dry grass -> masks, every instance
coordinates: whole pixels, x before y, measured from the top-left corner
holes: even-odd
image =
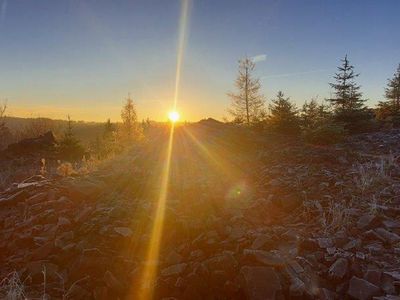
[[[15,171],[10,168],[9,166],[5,166],[0,172],[0,191],[6,189],[10,183],[10,179],[12,178]]]
[[[373,161],[368,162],[363,164],[357,164],[353,166],[354,182],[359,189],[364,192],[378,184],[383,182],[389,180],[389,173],[392,168],[399,167],[396,163],[397,158],[392,154],[387,155],[383,155],[378,157]]]
[[[84,156],[82,160],[79,164],[77,163],[73,165],[72,163],[68,162],[62,162],[58,161],[59,165],[57,168],[57,174],[62,175],[60,176],[67,177],[77,175],[86,175],[91,173],[97,170],[99,163],[99,161],[95,159],[91,158],[92,159],[87,159]]]
[[[80,165],[78,169],[77,170],[78,174],[82,175],[86,175],[95,171],[96,171],[99,164],[99,161],[93,158],[88,159],[84,156]]]
[[[375,158],[375,160],[362,164],[355,165],[353,168],[354,183],[360,193],[359,200],[360,205],[369,207],[371,213],[377,213],[377,207],[380,205],[388,205],[391,199],[387,199],[383,196],[386,191],[390,191],[393,184],[397,181],[390,176],[391,171],[399,167],[397,162],[398,158],[392,154],[388,155],[383,155]]]
[[[15,271],[11,273],[5,278],[0,282],[0,295],[1,299],[10,300],[19,300],[28,299],[25,295],[25,288],[23,283],[20,279],[18,273]]]
[[[331,233],[344,229],[349,223],[349,217],[350,219],[349,210],[353,204],[342,201],[338,202],[332,199],[327,202],[327,205],[322,206],[319,201],[313,201],[309,200],[304,202],[304,207],[306,215],[316,215],[317,220],[321,226],[322,231],[326,234]]]
[[[59,166],[57,168],[57,174],[61,175],[59,176],[68,177],[77,174],[73,166],[70,162],[62,162],[64,163],[59,162]]]
[[[331,200],[326,208],[321,212],[320,219],[321,224],[324,229],[325,233],[329,233],[344,229],[349,222],[349,211],[348,209],[352,206],[347,203],[343,202],[338,203],[332,200]]]
[[[32,298],[26,294],[28,294],[25,288],[24,283],[20,278],[17,271],[12,272],[7,276],[0,282],[0,299],[9,300],[24,300],[31,299],[46,300],[50,299],[48,295],[46,290],[47,284],[47,274],[45,266],[43,266],[42,275],[43,273],[43,291],[41,292],[41,296]],[[89,278],[90,277],[86,276],[72,283],[70,287],[67,291],[65,290],[64,279],[60,274],[56,273],[60,280],[61,288],[59,289],[61,293],[60,298],[63,300],[72,299],[71,296],[75,287]],[[26,277],[30,279],[30,276]]]
[[[303,201],[304,213],[308,216],[314,216],[320,224],[322,231],[326,234],[332,233],[351,225],[350,208],[356,208],[367,209],[372,213],[378,213],[378,207],[381,205],[387,205],[389,200],[385,199],[382,194],[386,189],[390,189],[394,181],[390,174],[391,170],[395,168],[399,168],[399,165],[395,162],[399,159],[392,154],[376,157],[365,163],[354,164],[349,173],[352,177],[351,184],[347,186],[348,191],[351,195],[351,200],[338,200],[342,195],[335,195],[335,199],[325,199],[320,201],[314,200],[308,200],[306,196]],[[341,198],[345,198],[344,192]]]

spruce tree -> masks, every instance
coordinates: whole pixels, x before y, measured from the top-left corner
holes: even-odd
[[[116,130],[115,126],[113,123],[112,124],[110,119],[107,119],[107,120],[104,126],[103,136],[102,138],[100,150],[100,154],[101,158],[105,158],[116,152],[117,147],[115,138]]]
[[[315,128],[319,126],[325,121],[329,118],[329,112],[326,105],[322,104],[319,104],[316,99],[312,98],[310,102],[305,101],[307,102],[304,103],[300,114],[302,127],[306,129],[311,129]]]
[[[112,124],[110,119],[107,119],[107,120],[104,126],[103,137],[103,139],[107,139],[111,137],[115,131],[114,124]]]
[[[128,143],[133,141],[134,138],[136,138],[137,132],[137,115],[136,108],[133,101],[130,97],[130,95],[128,95],[128,97],[124,106],[121,112],[121,118],[123,122],[123,133],[124,137],[123,137]]]
[[[285,98],[283,91],[279,91],[275,99],[272,100],[270,106],[269,104],[270,114],[268,120],[273,129],[280,133],[285,133],[290,134],[298,132],[300,128],[299,123],[298,111],[295,105],[291,102],[289,97]]]
[[[385,91],[385,95],[388,100],[391,100],[394,106],[398,110],[400,110],[400,63],[399,65],[396,72],[393,77],[394,78],[387,80],[389,81],[387,87]]]
[[[255,63],[249,58],[246,58],[239,60],[239,66],[238,75],[235,84],[237,91],[236,93],[228,93],[228,95],[231,99],[231,108],[227,111],[234,117],[234,121],[238,123],[244,123],[248,125],[256,123],[260,121],[265,111],[265,103],[264,96],[260,92],[261,85],[259,78],[255,78],[253,74],[255,67]]]
[[[391,117],[400,118],[400,63],[392,79],[388,79],[388,83],[385,91],[385,95],[386,101],[381,101],[378,105],[378,115],[377,115],[379,119],[386,119],[387,117]]]
[[[342,61],[342,65],[338,67],[338,72],[334,75],[335,83],[330,83],[330,85],[334,90],[335,97],[327,99],[333,106],[336,119],[351,125],[359,120],[367,118],[366,108],[364,104],[366,100],[362,99],[362,94],[360,91],[360,86],[356,84],[355,80],[359,75],[354,72],[354,67],[349,62],[346,55]]]
[[[62,159],[71,160],[77,160],[82,159],[83,156],[85,151],[79,140],[74,136],[73,130],[72,121],[69,115],[67,117],[67,127],[64,133],[64,135],[60,142],[60,151],[61,157]]]

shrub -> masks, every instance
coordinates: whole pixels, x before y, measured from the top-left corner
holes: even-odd
[[[346,134],[346,130],[345,130],[343,125],[337,124],[331,124],[323,124],[313,129],[304,129],[303,136],[306,142],[313,144],[322,145],[326,145],[333,144],[341,142],[344,138]]]
[[[355,134],[359,133],[363,133],[376,131],[379,130],[380,123],[375,119],[369,118],[371,119],[368,119],[360,120],[352,125],[353,126],[348,127],[348,131]]]
[[[343,124],[347,132],[351,134],[355,134],[360,133],[372,131],[376,128],[376,124],[374,121],[374,114],[371,110],[367,109],[361,109],[363,110],[345,111],[340,111],[336,113],[333,120],[339,124]]]
[[[390,105],[390,103],[384,102],[380,102],[376,110],[376,118],[379,122],[383,123],[385,127],[400,127],[400,112],[395,109],[393,105]]]
[[[72,128],[72,122],[69,116],[68,117],[68,125],[63,137],[59,145],[59,152],[63,160],[73,161],[80,160],[83,156],[85,152],[85,150],[78,139],[74,136]]]
[[[319,104],[315,97],[309,102],[305,102],[301,110],[300,115],[300,120],[302,129],[314,129],[318,127],[327,122],[331,118],[331,114],[327,106],[323,104]]]
[[[66,177],[77,174],[77,173],[74,168],[72,164],[68,162],[62,162],[64,163],[59,162],[59,166],[57,168],[57,172],[60,176],[65,177]]]

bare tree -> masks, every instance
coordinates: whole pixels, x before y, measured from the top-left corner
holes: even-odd
[[[11,133],[9,129],[6,125],[5,121],[6,115],[5,113],[7,108],[7,102],[5,101],[4,103],[0,105],[0,149],[1,149],[7,145],[10,141],[12,136],[11,137]]]
[[[247,125],[258,122],[265,113],[265,101],[264,97],[260,92],[261,85],[259,78],[254,78],[253,72],[255,68],[255,64],[251,59],[246,57],[246,58],[239,60],[239,64],[238,75],[235,84],[237,91],[236,93],[228,93],[228,96],[232,99],[231,107],[228,111],[234,118],[237,123],[246,123]]]
[[[4,125],[5,113],[7,107],[7,103],[5,101],[4,103],[0,105],[0,126]]]

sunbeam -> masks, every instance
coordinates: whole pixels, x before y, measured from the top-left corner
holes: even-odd
[[[165,163],[162,174],[160,193],[157,204],[152,228],[151,235],[146,258],[146,263],[140,285],[139,294],[138,299],[152,299],[154,291],[152,285],[153,285],[157,269],[157,260],[159,256],[161,239],[163,229],[165,213],[165,209],[168,192],[168,186],[173,144],[174,128],[174,123],[171,126],[168,143]]]
[[[238,171],[231,167],[232,164],[226,163],[225,159],[220,155],[216,153],[212,153],[188,128],[184,128],[184,130],[187,135],[190,139],[201,152],[207,159],[210,162],[225,176],[232,179],[233,178],[238,177]]]
[[[176,110],[176,108],[179,96],[179,92],[181,75],[181,71],[183,62],[186,43],[187,37],[187,25],[189,17],[190,0],[182,0],[182,4],[180,20],[179,27],[179,32],[177,56],[176,71],[175,85],[174,100],[174,104],[173,109]]]
[[[179,27],[179,33],[176,70],[175,86],[175,90],[173,108],[174,113],[172,120],[169,137],[164,167],[162,173],[160,193],[157,204],[152,226],[150,242],[149,243],[146,258],[146,265],[144,269],[140,284],[138,299],[144,299],[142,300],[152,299],[154,294],[154,290],[153,286],[157,271],[157,263],[160,251],[161,240],[164,224],[166,202],[168,194],[168,188],[170,176],[170,169],[174,135],[174,123],[179,119],[179,115],[176,113],[176,109],[179,96],[179,92],[182,66],[183,62],[185,46],[187,37],[187,25],[189,14],[190,0],[182,0],[181,13]]]

